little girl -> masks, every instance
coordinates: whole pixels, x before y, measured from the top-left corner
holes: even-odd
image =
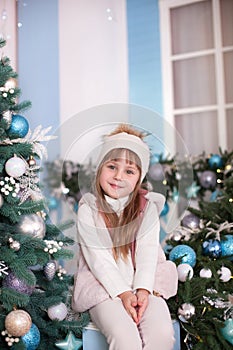
[[[150,154],[149,148],[143,140],[143,134],[127,125],[121,125],[105,138],[100,154],[95,179],[94,194],[88,193],[84,195],[79,204],[77,221],[80,252],[78,272],[74,287],[72,306],[75,311],[82,312],[88,309],[92,320],[105,336],[109,345],[109,350],[172,350],[174,341],[172,321],[167,305],[163,297],[155,290],[156,270],[160,252],[159,237],[160,226],[159,221],[159,216],[164,204],[164,197],[157,193],[148,193],[141,189],[141,184],[148,170]]]

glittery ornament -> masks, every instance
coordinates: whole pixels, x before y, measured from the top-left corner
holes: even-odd
[[[56,320],[54,319],[61,321],[65,319],[67,315],[68,311],[66,305],[62,302],[58,304],[50,307],[48,309],[48,315],[51,320]]]
[[[200,223],[200,219],[195,215],[193,214],[189,214],[185,216],[182,220],[182,223],[181,221],[182,226],[189,228],[193,230],[199,228]]]
[[[57,347],[60,349],[65,350],[77,350],[82,348],[82,344],[83,344],[82,340],[75,337],[73,333],[70,331],[67,335],[65,339],[66,340],[56,342],[55,345]]]
[[[29,124],[26,118],[20,115],[16,114],[15,113],[12,117],[12,120],[11,125],[7,132],[10,137],[13,138],[22,138],[26,136],[29,130]]]
[[[224,321],[224,326],[221,330],[221,332],[224,338],[225,339],[231,344],[233,345],[233,319],[231,318],[228,319]]]
[[[203,242],[202,247],[203,254],[208,256],[212,258],[217,258],[221,256],[221,251],[222,253],[220,241],[216,239],[210,239],[208,240]]]
[[[8,276],[5,277],[2,283],[4,287],[10,288],[24,294],[31,295],[33,292],[35,288],[35,286],[32,286],[25,283],[26,282],[22,280],[16,276],[13,272],[9,272]],[[28,273],[33,274],[29,269],[28,272]]]
[[[25,173],[26,169],[26,162],[22,159],[19,157],[15,156],[11,158],[7,160],[7,161],[5,164],[5,169],[8,175],[14,178],[17,178],[21,176]]]
[[[222,256],[229,256],[232,261],[233,257],[233,235],[225,235],[223,239],[220,241],[222,253]]]
[[[180,263],[186,263],[190,265],[192,267],[194,267],[196,263],[196,254],[195,252],[190,246],[186,245],[182,244],[184,245],[178,245],[173,248],[169,254],[169,260],[174,261],[178,259],[182,259]]]
[[[48,262],[47,262],[44,267],[43,271],[45,276],[48,281],[52,281],[55,275],[56,271],[56,262],[52,260]]]
[[[182,263],[177,266],[177,270],[178,276],[179,281],[184,282],[188,279],[192,279],[193,275],[194,274],[193,269],[190,265],[186,263]]]
[[[192,304],[188,303],[184,303],[179,307],[178,311],[178,315],[179,319],[183,322],[186,322],[190,320],[193,315],[195,315],[195,308]]]
[[[157,181],[163,181],[165,178],[164,170],[162,165],[158,163],[153,163],[155,164],[152,164],[149,168],[148,174],[151,179]]]
[[[22,310],[16,310],[12,311],[6,316],[5,321],[5,327],[8,333],[15,337],[19,337],[24,335],[25,334],[30,330],[32,323],[32,321],[30,316],[26,311]]]
[[[18,222],[17,227],[21,233],[32,236],[33,237],[39,238],[43,238],[45,236],[46,226],[44,221],[41,217],[36,214],[21,215],[19,223]]]
[[[24,335],[21,338],[23,342],[26,347],[26,350],[36,350],[40,342],[40,333],[38,328],[33,322],[32,325],[29,331]]]
[[[206,189],[211,189],[215,188],[217,179],[215,172],[206,170],[207,171],[202,172],[199,179],[201,186]]]

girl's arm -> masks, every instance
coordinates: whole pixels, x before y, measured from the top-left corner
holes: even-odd
[[[158,213],[155,203],[149,202],[145,212],[141,226],[137,235],[136,247],[135,252],[135,263],[136,267],[134,279],[133,289],[135,290],[144,289],[153,294],[154,281],[158,255],[160,225]]]
[[[87,204],[83,204],[79,207],[78,214],[78,218],[77,222],[78,228],[78,240],[80,244],[83,255],[91,271],[97,280],[101,283],[112,298],[117,296],[126,291],[131,291],[130,287],[123,278],[115,261],[111,252],[111,239],[109,239],[109,234],[106,228],[97,228],[93,216],[91,208]]]

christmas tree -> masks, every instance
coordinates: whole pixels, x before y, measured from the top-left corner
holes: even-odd
[[[232,277],[233,243],[233,154],[226,152],[220,155],[213,154],[208,157],[201,157],[193,163],[197,190],[194,197],[199,198],[198,207],[189,207],[188,212],[183,218],[180,226],[172,233],[166,242],[168,258],[176,263],[179,277],[179,285],[177,295],[168,301],[172,315],[179,320],[183,334],[182,349],[197,349],[228,350],[232,349],[233,341],[233,281]]]
[[[73,277],[68,275],[63,267],[63,259],[72,259],[72,253],[68,246],[74,244],[72,240],[63,234],[63,230],[70,226],[70,222],[54,226],[49,219],[47,205],[41,190],[41,186],[39,178],[40,170],[39,162],[46,153],[46,148],[41,142],[50,140],[54,137],[47,135],[50,128],[43,129],[39,125],[34,132],[30,131],[29,124],[26,118],[20,114],[24,109],[30,107],[30,101],[18,103],[20,92],[16,82],[17,75],[10,65],[9,59],[2,54],[0,62],[0,296],[0,349],[24,350],[65,349],[74,350],[79,349],[82,345],[81,337],[82,329],[87,323],[89,319],[87,314],[79,315],[74,315],[70,308],[71,287],[73,283]],[[0,39],[0,47],[3,51],[5,41]]]

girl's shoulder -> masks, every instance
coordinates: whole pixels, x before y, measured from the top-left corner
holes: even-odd
[[[141,193],[142,196],[150,203],[151,203],[155,204],[157,209],[158,215],[160,214],[164,207],[165,201],[165,196],[160,193],[154,192],[144,191],[146,192]]]

